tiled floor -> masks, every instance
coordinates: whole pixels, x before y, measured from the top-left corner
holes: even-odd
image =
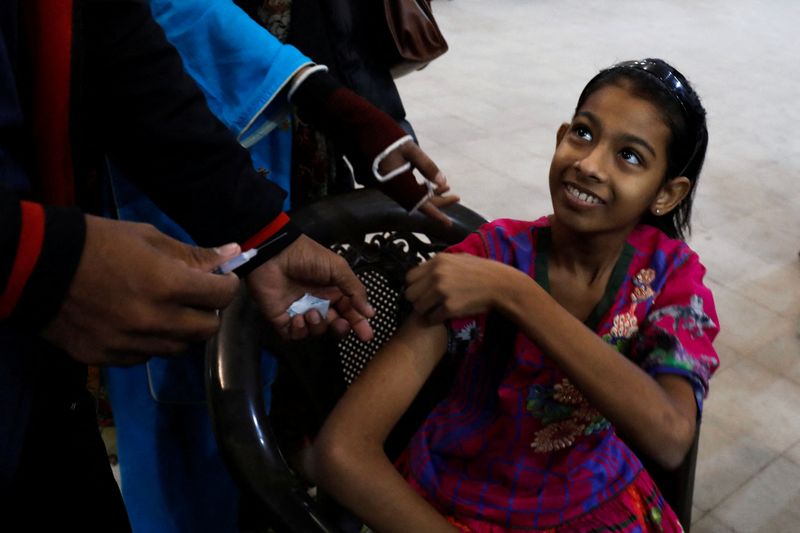
[[[800,19],[800,3],[795,0],[746,1],[630,0],[435,0],[433,9],[452,49],[425,70],[399,80],[410,119],[424,147],[446,173],[465,203],[488,218],[503,216],[529,218],[550,212],[546,178],[558,124],[570,118],[579,91],[597,70],[619,60],[653,56],[667,58],[687,75],[701,96],[709,114],[710,146],[695,205],[694,233],[690,242],[708,268],[707,280],[714,291],[723,331],[716,344],[723,364],[712,380],[703,422],[695,491],[694,532],[800,532],[800,213],[800,71],[798,67],[796,22]]]

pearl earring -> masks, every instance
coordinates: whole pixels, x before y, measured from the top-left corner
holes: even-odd
[[[655,214],[658,215],[660,215],[661,214],[661,210],[658,208],[655,209]]]

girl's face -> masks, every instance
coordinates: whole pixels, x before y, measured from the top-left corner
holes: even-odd
[[[654,209],[661,190],[667,166],[667,149],[671,133],[657,109],[649,101],[636,96],[623,86],[609,85],[598,90],[589,97],[577,112],[570,124],[563,124],[558,131],[556,149],[551,163],[549,180],[555,220],[574,230],[583,233],[630,232],[647,210]]]

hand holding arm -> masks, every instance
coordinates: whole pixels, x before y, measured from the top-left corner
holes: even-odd
[[[673,375],[662,375],[655,379],[609,345],[572,315],[526,274],[503,263],[466,254],[443,253],[407,273],[406,297],[414,304],[415,310],[431,323],[443,321],[448,318],[483,313],[493,310],[501,313],[519,327],[520,331],[539,345],[548,356],[553,359],[585,396],[619,431],[638,445],[640,449],[666,466],[677,466],[691,445],[695,430],[696,408],[692,387],[686,379]],[[638,398],[633,406],[630,401],[631,397]]]
[[[496,306],[499,301],[515,290],[515,281],[520,281],[517,275],[521,273],[508,265],[492,260],[461,253],[442,253],[409,271],[406,276],[407,287],[405,293],[406,298],[413,304],[416,312],[432,323],[441,322],[449,318],[484,313]]]
[[[365,289],[343,258],[305,236],[301,236],[277,255],[260,266],[247,276],[247,283],[263,314],[284,337],[294,339],[304,338],[309,334],[321,334],[330,327],[338,334],[344,335],[352,328],[358,337],[365,342],[371,340],[373,333],[367,319],[375,314],[368,302]],[[303,296],[306,292],[331,301],[332,306],[324,319],[315,310],[291,318],[286,311],[293,302]]]
[[[211,270],[239,252],[239,245],[230,245],[217,249],[199,248],[184,244],[161,233],[149,225],[111,220],[87,215],[85,244],[77,270],[56,318],[43,330],[43,337],[65,350],[74,358],[89,364],[136,364],[155,354],[169,354],[184,351],[190,341],[204,340],[215,333],[219,325],[217,310],[226,306],[233,300],[239,283],[234,275],[223,276],[211,274]]]

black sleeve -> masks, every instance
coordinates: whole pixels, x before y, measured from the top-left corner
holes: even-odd
[[[283,190],[257,174],[247,151],[238,144],[233,135],[208,109],[204,96],[191,78],[185,73],[178,53],[166,40],[162,30],[153,19],[146,2],[134,0],[84,0],[78,3],[76,32],[80,32],[83,87],[90,129],[113,163],[163,210],[184,228],[200,245],[209,246],[232,241],[243,242],[257,233],[282,212]]]
[[[26,145],[25,117],[18,92],[17,68],[18,64],[17,7],[15,2],[3,2],[0,6],[0,322],[13,321],[13,326],[35,331],[52,319],[59,307],[80,261],[85,235],[85,220],[82,213],[74,208],[47,208],[35,202],[22,201],[16,190],[26,190],[31,180],[24,163],[30,160]]]
[[[23,202],[7,188],[0,186],[0,320],[11,320],[30,330],[37,330],[49,322],[55,315],[69,287],[80,260],[85,238],[85,217],[76,207],[45,207],[32,202]]]

